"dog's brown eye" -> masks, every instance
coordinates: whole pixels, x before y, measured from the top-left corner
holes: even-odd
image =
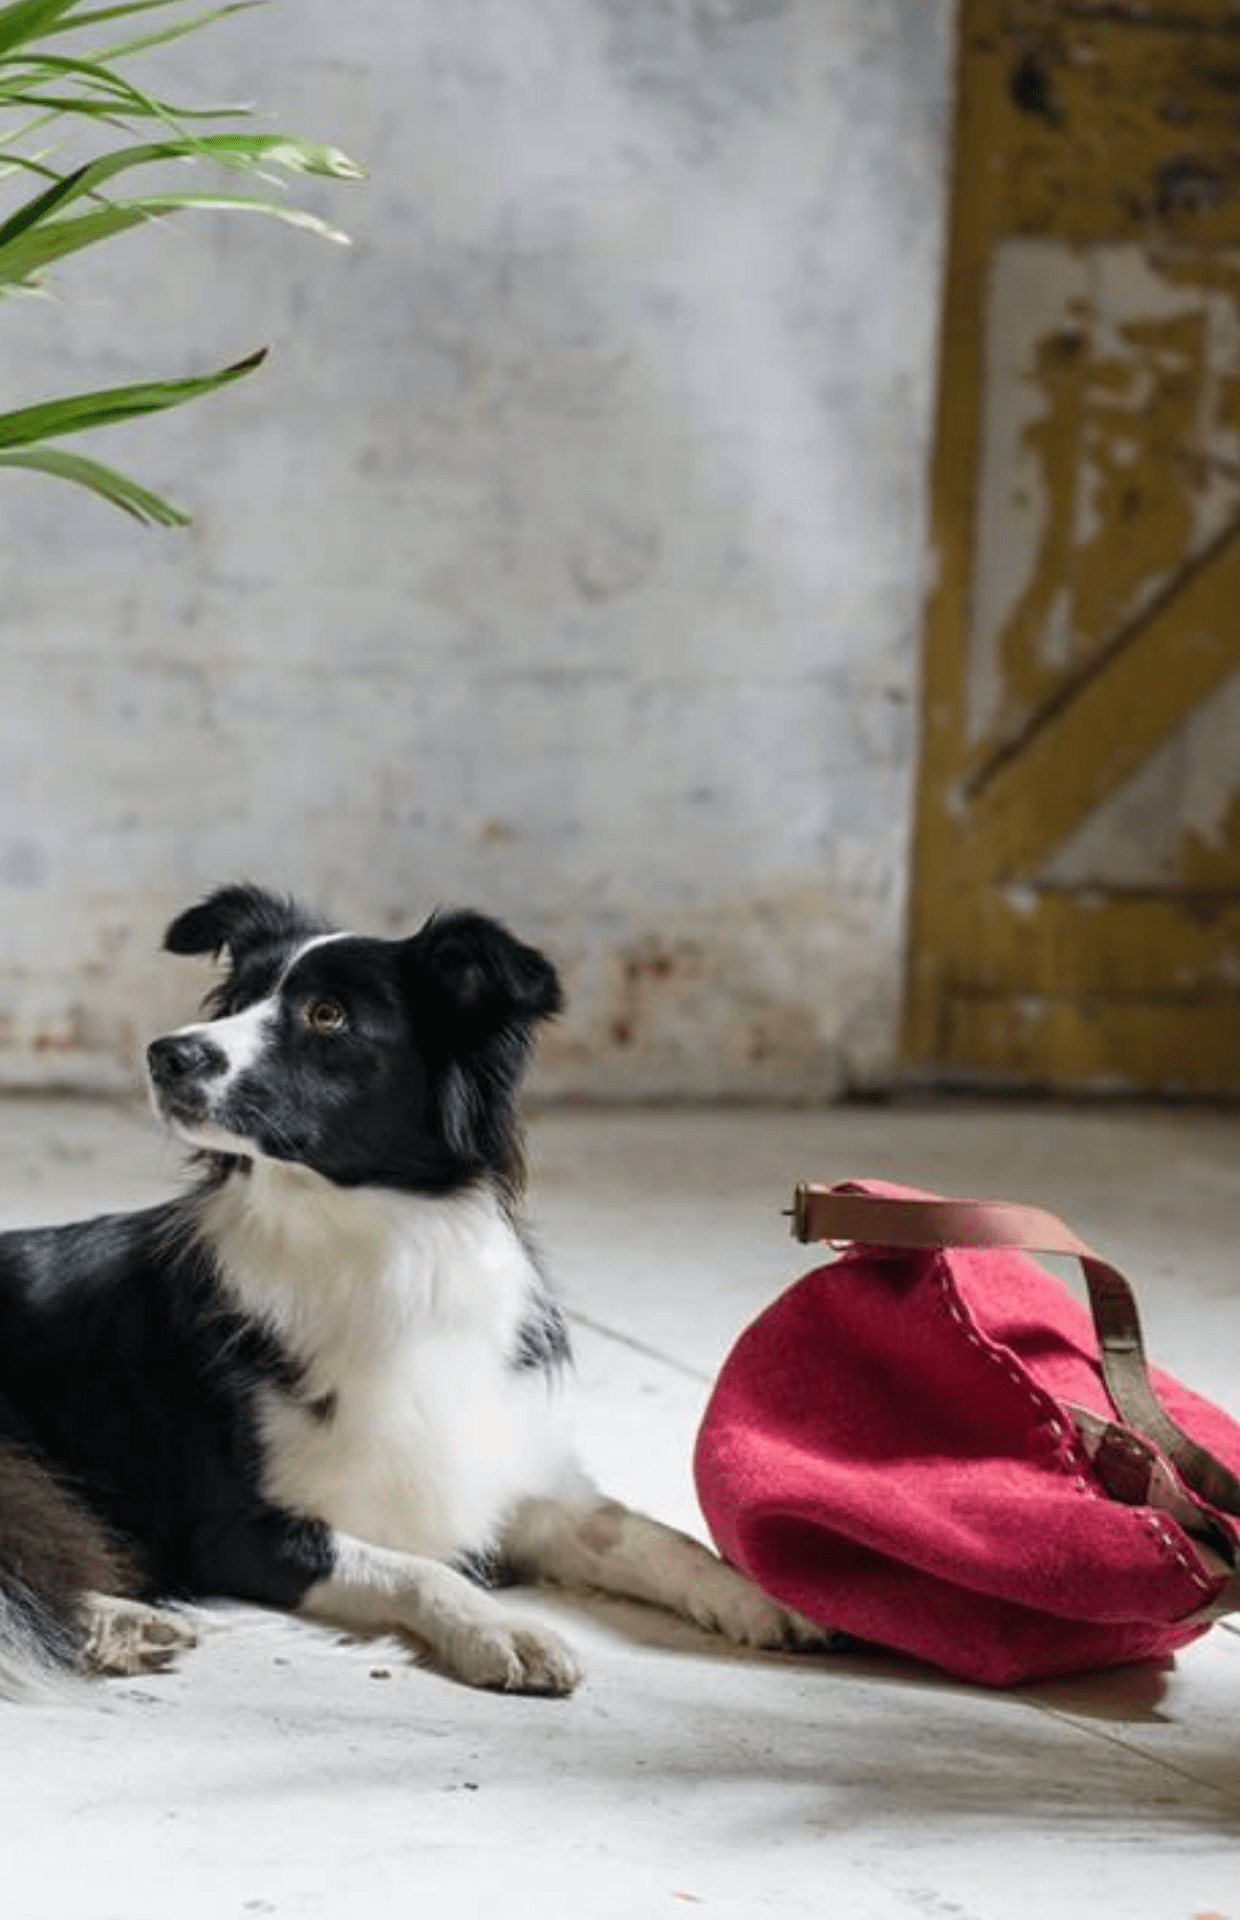
[[[308,1026],[316,1033],[325,1034],[338,1032],[346,1025],[347,1017],[344,1009],[338,1001],[328,999],[309,1002],[305,1010],[305,1019]]]

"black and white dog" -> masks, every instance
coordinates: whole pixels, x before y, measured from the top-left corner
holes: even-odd
[[[184,1196],[144,1211],[0,1235],[0,1691],[14,1692],[33,1667],[131,1672],[161,1666],[194,1637],[183,1620],[150,1601],[232,1596],[357,1630],[404,1633],[442,1670],[476,1686],[561,1695],[580,1677],[570,1648],[486,1589],[500,1575],[599,1589],[661,1604],[748,1646],[812,1648],[828,1636],[782,1610],[698,1543],[601,1496],[575,1460],[561,1427],[555,1379],[569,1355],[566,1329],[520,1227],[521,1153],[514,1101],[535,1027],[560,1009],[560,986],[550,962],[491,920],[470,912],[434,916],[413,938],[391,941],[336,932],[292,902],[248,885],[222,889],[172,922],[164,943],[174,954],[226,954],[228,970],[207,1004],[210,1018],[152,1042],[147,1059],[161,1116],[195,1151],[199,1176]]]

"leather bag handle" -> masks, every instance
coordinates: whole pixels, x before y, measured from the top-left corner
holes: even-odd
[[[833,1188],[804,1182],[796,1188],[792,1216],[794,1237],[805,1243],[825,1241],[910,1249],[1001,1248],[1075,1256],[1083,1271],[1098,1342],[1103,1379],[1120,1419],[1155,1445],[1175,1467],[1185,1484],[1212,1508],[1240,1517],[1240,1480],[1220,1460],[1188,1435],[1171,1417],[1158,1399],[1150,1373],[1135,1294],[1125,1275],[1100,1257],[1056,1216],[1037,1207],[1003,1201],[913,1199],[869,1194],[846,1182]]]

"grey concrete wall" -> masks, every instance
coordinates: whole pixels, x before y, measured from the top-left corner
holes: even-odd
[[[249,386],[97,446],[194,507],[188,534],[149,534],[45,480],[0,476],[7,537],[0,563],[0,1082],[125,1083],[140,1035],[187,1010],[201,982],[189,966],[155,955],[163,921],[188,895],[239,874],[305,891],[360,930],[404,929],[439,901],[486,905],[556,952],[573,1006],[543,1058],[549,1093],[823,1096],[889,1072],[902,957],[929,434],[945,189],[951,0],[287,0],[188,42],[160,68],[200,95],[258,97],[282,123],[333,139],[370,164],[370,186],[307,195],[352,230],[348,253],[254,221],[198,220],[135,236],[64,272],[57,303],[9,303],[1,314],[0,401],[213,363],[270,340],[273,361]]]

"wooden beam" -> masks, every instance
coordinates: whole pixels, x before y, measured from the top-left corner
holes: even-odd
[[[1089,668],[1037,715],[1021,739],[1006,746],[962,783],[961,799],[969,819],[969,841],[983,878],[1010,880],[1035,875],[1040,864],[1062,846],[1074,829],[1145,764],[1152,754],[1240,665],[1240,525],[1233,524],[1089,664]]]

